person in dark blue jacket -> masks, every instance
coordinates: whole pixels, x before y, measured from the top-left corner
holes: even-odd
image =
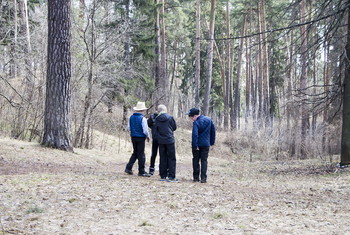
[[[135,112],[130,116],[128,125],[128,129],[130,133],[133,146],[133,152],[127,164],[125,169],[125,173],[129,174],[133,174],[132,169],[134,163],[138,160],[138,164],[139,168],[138,176],[150,177],[151,175],[145,171],[145,152],[144,154],[145,146],[145,140],[149,141],[149,135],[147,121],[143,114],[147,109],[144,102],[138,102],[136,107],[133,108]]]
[[[156,134],[159,146],[160,163],[159,170],[161,181],[165,181],[167,176],[169,182],[174,182],[178,181],[176,178],[176,161],[175,140],[173,132],[177,129],[176,122],[172,116],[166,113],[167,111],[166,106],[162,104],[158,106],[158,111],[159,113],[155,120],[155,126]]]
[[[216,131],[215,126],[212,120],[208,117],[200,114],[200,110],[197,108],[192,108],[186,114],[191,118],[193,122],[192,137],[192,151],[193,157],[192,161],[193,169],[193,182],[199,182],[199,175],[200,177],[200,183],[207,183],[207,174],[208,158],[210,147],[215,144]]]

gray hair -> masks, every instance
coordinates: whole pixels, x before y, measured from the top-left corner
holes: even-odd
[[[167,109],[165,105],[161,104],[160,104],[157,109],[159,113],[162,112],[167,112]]]

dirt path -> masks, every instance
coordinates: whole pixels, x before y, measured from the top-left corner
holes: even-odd
[[[191,182],[191,156],[185,153],[178,154],[177,177],[182,181],[178,183],[160,182],[158,176],[147,178],[125,175],[123,171],[130,154],[127,150],[119,154],[89,150],[76,150],[76,154],[43,148],[36,144],[0,138],[0,234],[350,234],[348,219],[349,214],[350,176],[348,169],[338,170],[318,164],[319,160],[283,162],[269,161],[251,163],[228,156],[217,150],[210,155],[208,184],[195,183]]]

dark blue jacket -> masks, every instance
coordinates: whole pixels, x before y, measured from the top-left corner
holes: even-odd
[[[156,117],[155,121],[156,139],[157,139],[159,144],[171,144],[175,143],[175,139],[173,133],[177,128],[176,122],[172,116],[166,113],[161,113]]]
[[[213,122],[210,118],[206,116],[200,115],[197,119],[193,124],[192,135],[192,146],[193,148],[204,147],[210,147],[210,146],[215,144],[215,142],[216,130]]]
[[[131,136],[134,137],[146,137],[146,136],[143,132],[142,122],[143,116],[141,113],[134,113],[134,114],[130,116],[130,128]]]

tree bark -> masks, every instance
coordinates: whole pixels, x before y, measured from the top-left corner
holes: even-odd
[[[31,54],[32,49],[31,48],[31,43],[29,25],[28,13],[27,0],[21,0],[17,3],[19,4],[20,22],[20,34],[24,39],[23,48],[24,56],[25,68],[25,72],[24,76],[26,79],[26,90],[27,88],[29,94],[33,93],[32,86],[34,76],[32,75],[33,71],[32,67]]]
[[[263,33],[262,36],[262,62],[261,60],[262,66],[262,81],[263,103],[263,115],[265,119],[265,123],[268,127],[271,123],[271,121],[269,113],[270,106],[269,81],[269,67],[268,46],[266,33]],[[261,30],[262,32],[266,32],[266,10],[265,8],[266,4],[266,0],[261,0],[261,4],[260,8],[261,12]]]
[[[234,92],[235,92],[234,107],[234,118],[236,122],[235,124],[235,128],[239,129],[240,127],[240,90],[241,70],[242,65],[243,49],[244,39],[243,36],[240,40],[239,50],[238,54],[237,73],[237,78],[236,80]],[[242,28],[241,35],[244,35],[245,29],[246,19],[246,15],[245,17],[244,15]]]
[[[160,57],[161,59],[160,50],[161,47],[160,42],[160,20],[159,11],[158,7],[155,7],[154,12],[154,16],[155,22],[154,26],[155,40],[155,46],[154,50],[155,54],[154,63],[154,70],[155,90],[156,88],[155,95],[155,99],[154,103],[156,107],[159,105],[159,99],[160,79]],[[155,6],[157,6],[159,0],[154,0]]]
[[[308,42],[307,38],[308,33],[304,24],[302,27],[301,25],[301,67],[300,86],[300,90],[301,94],[305,93],[305,90],[307,86],[307,69],[308,65],[307,52],[307,48]],[[310,126],[309,119],[308,108],[306,104],[301,104],[301,150],[300,154],[302,159],[306,159],[306,136],[309,130]],[[301,12],[302,22],[306,21],[306,0],[302,0],[301,3]],[[305,99],[306,97],[302,98]]]
[[[200,70],[201,66],[200,59],[201,61],[200,52],[200,47],[201,45],[200,40],[201,30],[200,26],[201,22],[201,0],[197,0],[196,3],[196,34],[195,49],[195,53],[196,57],[195,58],[195,72],[194,85],[195,103],[195,107],[199,107],[200,103]]]
[[[213,54],[214,36],[215,16],[215,10],[216,0],[211,0],[210,22],[209,33],[209,38],[207,54],[207,63],[205,91],[203,109],[203,113],[204,115],[208,115],[209,113],[210,99],[210,94],[212,78],[212,74]]]
[[[71,94],[71,43],[70,0],[48,0],[48,47],[47,64],[46,97],[44,119],[44,136],[41,144],[45,146],[70,151],[74,151],[71,146],[70,131],[70,124],[71,118],[70,114]]]
[[[130,46],[131,36],[131,32],[127,31],[124,46],[124,56],[125,70],[124,68],[125,73],[125,77],[129,80],[131,76],[130,72],[131,68],[130,69],[131,63],[131,57]],[[127,105],[126,100],[127,99],[123,98],[123,112],[122,125],[123,127],[127,126],[127,119],[128,109]],[[125,0],[125,17],[124,19],[126,24],[129,24],[130,20],[130,0]],[[125,87],[122,88],[124,94],[126,94],[127,93]]]
[[[350,165],[350,60],[349,62],[350,54],[350,6],[348,9],[347,39],[346,49],[345,64],[346,65],[345,70],[345,74],[343,88],[343,120],[342,125],[341,146],[341,160],[340,165],[342,166],[346,165]]]
[[[258,37],[259,42],[258,47],[259,48],[258,55],[258,66],[256,79],[257,93],[257,106],[258,104],[257,111],[257,119],[260,125],[261,121],[264,116],[263,111],[263,45],[262,47],[263,41],[262,36],[260,33]],[[258,32],[261,33],[262,31],[262,13],[260,4],[260,0],[259,1],[257,5],[258,11]]]
[[[231,43],[228,39],[226,42],[226,66],[225,73],[226,77],[225,82],[222,87],[226,88],[223,90],[224,98],[224,128],[226,131],[230,130],[229,126],[230,110],[229,99],[231,88],[230,90],[231,78],[231,48],[230,43]],[[226,37],[229,38],[230,36],[230,4],[231,3],[227,2],[226,9]]]
[[[169,92],[170,94],[169,87],[169,81],[167,71],[167,64],[166,57],[167,59],[166,50],[166,37],[165,16],[165,0],[162,0],[161,11],[160,10],[161,18],[161,28],[160,32],[161,40],[161,44],[160,42],[161,47],[160,68],[160,88],[162,88],[158,91],[160,92],[159,97],[159,102],[160,102],[165,105],[168,106],[169,102]]]
[[[14,24],[13,37],[13,41],[11,44],[10,51],[10,74],[9,74],[11,78],[13,78],[17,77],[17,65],[18,67],[17,60],[17,56],[18,38],[18,16],[17,18],[18,10],[18,6],[17,0],[14,0],[13,5],[14,3],[13,18]]]

